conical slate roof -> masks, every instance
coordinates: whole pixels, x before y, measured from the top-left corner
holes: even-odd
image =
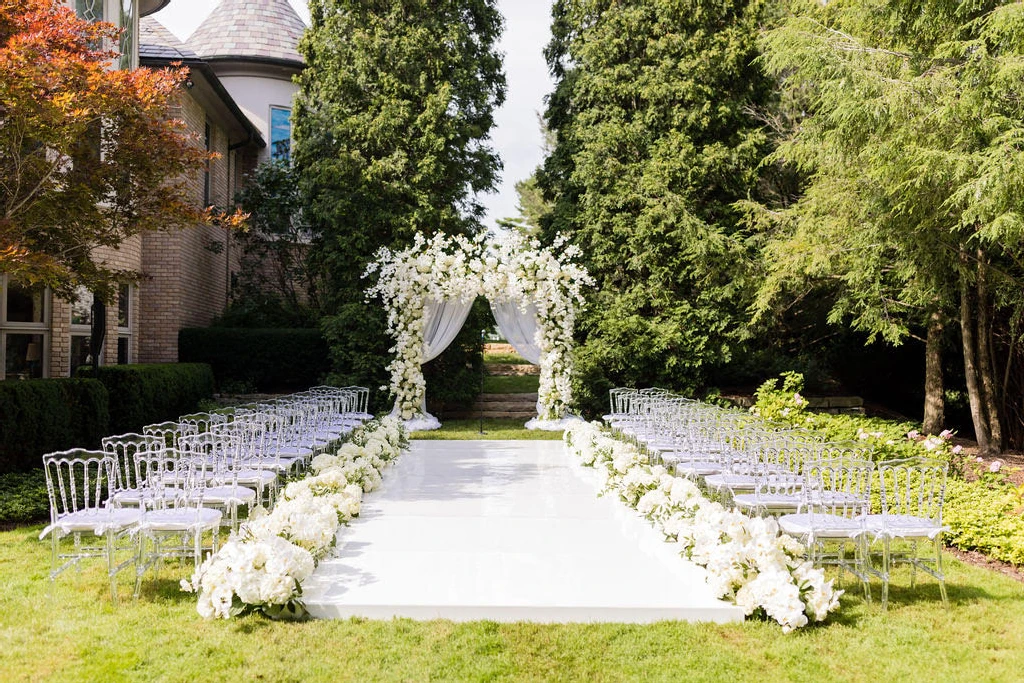
[[[251,59],[261,61],[291,62],[302,66],[303,60],[297,51],[297,46],[306,26],[287,0],[223,0],[188,39],[188,45],[196,54],[205,59]]]
[[[197,60],[198,56],[157,20],[149,15],[140,19],[140,32],[139,47],[140,57],[147,57],[156,59],[179,60]]]

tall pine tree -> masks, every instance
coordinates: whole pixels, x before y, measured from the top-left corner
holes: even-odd
[[[832,315],[833,321],[847,323],[895,342],[917,329],[927,329],[926,430],[942,427],[941,329],[945,320],[958,324],[974,429],[983,450],[1000,450],[1007,425],[1020,439],[1024,426],[1013,370],[1020,363],[1019,322],[1024,314],[1022,238],[1024,234],[1024,200],[1020,191],[1024,175],[1024,105],[1020,96],[1024,66],[1024,12],[1019,3],[898,0],[837,1],[824,4],[808,1],[765,39],[766,64],[802,104],[805,115],[776,155],[801,167],[810,177],[803,199],[782,212],[771,212],[770,221],[777,231],[767,251],[771,268],[758,299],[761,310],[800,281],[828,279],[842,284]]]
[[[379,246],[407,243],[416,232],[472,233],[478,231],[483,210],[475,194],[493,189],[502,164],[487,142],[495,108],[504,101],[505,83],[500,54],[494,49],[503,25],[494,0],[311,0],[310,9],[312,24],[300,47],[306,61],[295,111],[295,160],[305,199],[305,215],[314,235],[313,256],[325,280],[323,332],[331,344],[335,369],[341,380],[377,386],[387,382],[383,368],[391,342],[385,337],[381,307],[364,302],[362,271]]]
[[[558,142],[540,175],[540,183],[555,204],[545,226],[547,233],[566,232],[583,249],[587,266],[599,283],[589,310],[580,322],[582,342],[578,352],[582,396],[591,395],[594,408],[610,384],[697,386],[711,369],[726,361],[740,336],[748,292],[749,251],[734,204],[759,184],[759,164],[765,152],[766,136],[752,111],[772,97],[771,84],[754,64],[759,26],[770,13],[770,3],[757,0],[555,0],[553,38],[546,55],[557,82],[545,117]]]

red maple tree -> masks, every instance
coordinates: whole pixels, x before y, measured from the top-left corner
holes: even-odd
[[[111,24],[86,22],[54,0],[0,0],[0,270],[24,283],[49,285],[58,295],[69,296],[77,285],[84,285],[109,301],[116,290],[115,284],[134,274],[112,269],[92,258],[99,246],[117,247],[126,239],[145,230],[178,228],[213,221],[228,226],[239,223],[243,217],[216,215],[189,202],[185,184],[186,176],[199,170],[211,157],[186,130],[185,123],[168,115],[177,91],[187,76],[186,68],[113,70],[119,30]]]

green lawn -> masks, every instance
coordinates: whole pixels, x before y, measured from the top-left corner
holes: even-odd
[[[492,376],[488,375],[483,378],[483,393],[537,393],[539,388],[539,376],[535,375],[511,376]]]
[[[662,680],[878,681],[882,680],[1015,681],[1024,669],[1024,586],[997,574],[949,560],[950,612],[943,611],[935,584],[927,581],[911,592],[903,575],[893,590],[889,613],[865,605],[857,596],[844,597],[841,611],[827,623],[785,636],[775,624],[757,621],[721,626],[667,622],[651,625],[557,625],[346,620],[287,624],[250,616],[231,621],[203,621],[195,612],[194,597],[178,591],[174,565],[166,567],[160,580],[148,577],[141,600],[124,599],[115,609],[97,562],[61,576],[48,597],[48,545],[37,540],[39,526],[0,533],[0,667],[4,680],[204,681],[545,680],[579,681]],[[130,594],[128,575],[122,575],[122,594]]]
[[[912,591],[906,572],[894,577],[888,613],[862,601],[858,587],[848,580],[841,609],[826,622],[786,636],[773,622],[752,621],[724,626],[667,622],[650,625],[559,625],[348,620],[283,624],[252,615],[231,621],[205,621],[195,613],[195,597],[178,591],[177,580],[189,571],[170,563],[158,579],[148,574],[140,601],[123,597],[117,608],[111,604],[108,584],[98,561],[59,577],[51,593],[48,581],[49,545],[38,540],[39,525],[0,533],[0,667],[3,680],[104,681],[377,681],[434,680],[449,681],[546,680],[565,681],[721,681],[725,680],[830,681],[934,680],[939,681],[1018,681],[1024,668],[1024,584],[946,556],[950,610],[943,610],[935,582],[925,576]],[[415,434],[414,438],[559,438],[561,433],[529,432],[516,420],[484,421],[485,437],[478,435],[478,421],[448,421],[440,431]],[[121,596],[131,595],[131,575],[121,574]]]
[[[410,435],[412,439],[442,440],[448,439],[464,440],[561,440],[563,432],[552,432],[536,430],[528,430],[524,428],[525,420],[505,419],[487,419],[482,422],[485,434],[481,435],[480,430],[481,421],[477,420],[448,420],[442,421],[442,428],[438,430],[425,432],[416,432]]]

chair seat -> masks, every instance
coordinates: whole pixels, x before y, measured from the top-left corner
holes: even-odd
[[[783,494],[741,494],[734,496],[733,501],[738,508],[749,510],[756,509],[762,509],[770,513],[796,512],[804,503],[803,497],[799,495]]]
[[[127,505],[135,507],[139,507],[144,503],[152,503],[161,502],[174,499],[182,493],[181,489],[173,487],[163,487],[159,489],[150,488],[134,489],[130,489],[119,491],[111,496],[111,502],[116,505]]]
[[[675,466],[675,473],[683,475],[703,476],[717,474],[721,472],[723,468],[722,463],[710,461],[680,461]]]
[[[844,540],[856,538],[866,531],[863,521],[859,519],[824,513],[800,513],[798,514],[786,514],[779,517],[778,522],[780,529],[791,536],[822,540]]]
[[[241,505],[251,504],[256,501],[257,491],[243,486],[224,485],[208,487],[202,490],[202,500],[213,505],[226,505],[230,504]]]
[[[927,518],[909,515],[875,515],[866,515],[865,523],[869,532],[877,536],[887,536],[893,538],[924,538],[933,539],[942,532],[948,531],[949,527],[941,526],[931,519]]]
[[[275,472],[269,470],[249,468],[244,468],[235,472],[232,478],[236,481],[242,484],[270,484],[277,480],[278,476]]]
[[[144,517],[140,525],[144,531],[155,532],[181,532],[208,529],[213,529],[219,527],[222,517],[222,512],[218,510],[204,507],[194,508],[173,508],[150,511]]]
[[[67,514],[61,517],[55,522],[47,526],[40,534],[40,540],[57,528],[65,534],[93,531],[98,537],[110,531],[121,531],[137,524],[141,517],[141,511],[133,508],[91,508]]]
[[[276,453],[282,457],[301,459],[311,457],[314,451],[310,448],[299,445],[293,445],[289,444],[278,447]]]
[[[738,491],[749,492],[753,492],[756,487],[757,479],[752,475],[730,474],[721,473],[705,476],[704,480],[705,484],[708,488],[716,490],[729,489],[734,492]]]

